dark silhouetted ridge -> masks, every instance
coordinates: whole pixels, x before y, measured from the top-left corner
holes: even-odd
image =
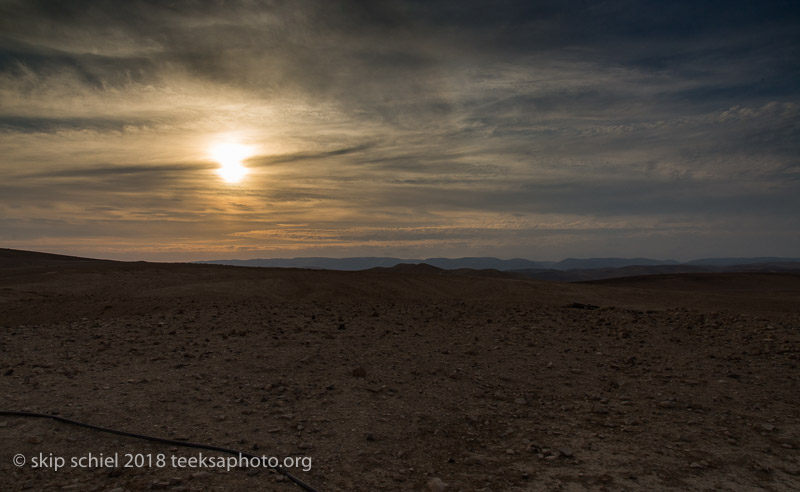
[[[39,252],[0,248],[0,268],[28,267],[29,266],[65,264],[71,264],[83,262],[109,262],[112,260],[104,260],[55,254]]]

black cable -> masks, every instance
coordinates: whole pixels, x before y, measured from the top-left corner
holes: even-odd
[[[6,411],[0,410],[0,416],[30,417],[37,418],[48,418],[61,422],[91,429],[97,431],[156,442],[178,446],[203,449],[256,459],[260,460],[260,457],[252,454],[222,447],[156,437],[139,434],[102,427],[69,419],[55,415],[20,411]],[[282,467],[277,465],[268,467],[280,473],[303,489],[308,492],[319,492],[293,475]]]

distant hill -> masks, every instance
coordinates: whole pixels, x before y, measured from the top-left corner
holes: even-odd
[[[378,267],[372,268],[366,271],[377,273],[401,273],[424,274],[440,274],[446,272],[446,270],[424,263],[416,264],[406,263],[402,263],[391,267]]]
[[[55,254],[39,252],[0,248],[0,268],[11,268],[24,267],[34,265],[56,265],[71,264],[87,262],[108,262],[112,260],[103,260]]]
[[[647,258],[592,258],[584,259],[568,258],[558,262],[554,268],[558,270],[588,269],[603,268],[620,268],[632,266],[678,265],[680,263],[674,260],[655,260]]]
[[[645,258],[594,258],[584,259],[568,258],[558,262],[546,261],[535,261],[517,258],[506,260],[491,257],[441,258],[430,258],[425,260],[403,259],[388,257],[363,257],[343,258],[308,257],[285,259],[221,260],[194,263],[239,266],[282,268],[296,268],[312,270],[368,270],[374,273],[421,274],[457,277],[513,278],[563,282],[588,282],[612,279],[642,277],[655,275],[697,273],[800,273],[800,258],[759,257],[753,258],[709,258],[680,263],[673,260],[656,260]],[[0,248],[0,269],[16,269],[28,267],[54,267],[58,268],[83,264],[103,265],[145,263],[141,262],[119,262],[28,251]]]
[[[763,257],[747,258],[737,258],[707,258],[689,261],[685,264],[694,265],[700,265],[717,266],[721,267],[726,266],[754,264],[791,263],[795,263],[800,262],[800,258]]]
[[[507,272],[538,280],[569,282],[594,281],[621,278],[670,274],[693,273],[800,273],[800,262],[776,262],[774,263],[758,263],[720,266],[683,264],[673,265],[657,265],[647,266],[635,265],[618,268],[575,269],[569,270],[541,269],[530,269],[512,270]]]
[[[448,258],[404,259],[389,257],[360,257],[338,258],[315,257],[256,259],[246,260],[215,260],[196,262],[203,263],[258,267],[306,268],[352,271],[369,269],[379,267],[388,268],[401,264],[425,264],[447,270],[453,270],[465,268],[480,270],[508,270],[532,268],[557,268],[556,262],[544,261],[534,261],[518,258],[506,260],[490,257],[469,257],[453,259]]]
[[[317,269],[340,270],[348,271],[363,270],[378,267],[392,267],[399,264],[411,264],[422,263],[422,260],[411,260],[388,257],[361,257],[339,258],[317,257],[302,257],[300,258],[282,258],[239,260],[221,260],[199,261],[194,263],[217,264],[239,266],[260,267],[298,268]]]
[[[379,267],[388,268],[403,264],[424,264],[447,270],[465,269],[511,271],[531,275],[536,271],[553,279],[574,278],[583,275],[595,278],[594,274],[576,272],[588,270],[605,269],[609,275],[623,274],[628,275],[651,274],[646,268],[655,268],[666,273],[717,271],[713,269],[730,266],[792,264],[800,263],[800,258],[759,257],[755,258],[709,258],[682,263],[674,260],[658,260],[647,258],[589,258],[585,259],[569,258],[557,262],[549,261],[537,261],[519,258],[505,260],[492,257],[483,257],[408,259],[389,257],[354,257],[348,258],[303,257],[297,258],[254,259],[248,260],[216,260],[197,262],[203,263],[257,267],[305,268],[353,271]],[[545,272],[566,272],[573,272],[567,275]],[[614,273],[614,269],[627,269]]]
[[[565,270],[547,269],[529,269],[513,270],[509,272],[530,278],[541,280],[564,282],[590,281],[626,277],[660,274],[681,273],[698,273],[714,271],[708,267],[689,265],[658,265],[644,266],[632,265],[618,268],[589,268]]]

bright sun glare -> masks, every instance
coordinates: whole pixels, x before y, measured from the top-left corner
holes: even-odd
[[[238,183],[245,177],[248,172],[247,168],[241,162],[252,154],[251,149],[247,146],[236,143],[223,143],[212,146],[210,152],[213,159],[217,161],[221,166],[216,171],[222,179],[228,183]]]

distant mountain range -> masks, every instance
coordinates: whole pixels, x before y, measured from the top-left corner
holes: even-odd
[[[749,258],[705,258],[682,263],[672,260],[656,260],[645,258],[596,258],[582,259],[568,258],[558,262],[546,261],[535,261],[517,258],[506,260],[490,257],[407,259],[384,257],[329,258],[324,257],[307,257],[301,258],[202,261],[194,263],[258,267],[272,267],[341,270],[371,270],[377,273],[410,273],[424,275],[442,275],[529,278],[548,281],[567,282],[592,281],[663,274],[702,273],[787,273],[800,274],[800,258],[761,257]],[[82,263],[111,264],[112,260],[101,260],[19,250],[0,248],[0,268],[15,268],[47,265],[61,267]]]
[[[342,270],[364,270],[374,268],[389,268],[405,264],[425,264],[444,270],[472,269],[477,270],[496,270],[544,280],[569,281],[594,280],[617,277],[663,273],[678,273],[732,271],[800,271],[800,258],[761,257],[749,258],[704,258],[683,263],[673,260],[657,260],[646,258],[590,258],[586,259],[568,258],[557,262],[549,261],[536,261],[519,258],[505,260],[492,257],[405,259],[386,257],[356,257],[348,258],[305,257],[291,258],[236,260],[217,260],[198,262],[203,263],[257,267],[274,267]]]
[[[302,257],[300,258],[283,258],[240,260],[216,260],[196,262],[241,266],[326,269],[351,271],[382,267],[386,268],[401,264],[426,264],[447,270],[467,268],[472,269],[491,269],[503,271],[527,269],[546,269],[565,270],[579,268],[601,268],[610,267],[614,268],[635,265],[675,265],[680,263],[673,260],[656,260],[644,258],[598,258],[582,259],[568,258],[558,262],[548,261],[536,261],[519,258],[505,260],[492,257],[468,257],[452,259],[448,258],[405,259],[390,257],[360,257],[340,258],[318,257]]]

